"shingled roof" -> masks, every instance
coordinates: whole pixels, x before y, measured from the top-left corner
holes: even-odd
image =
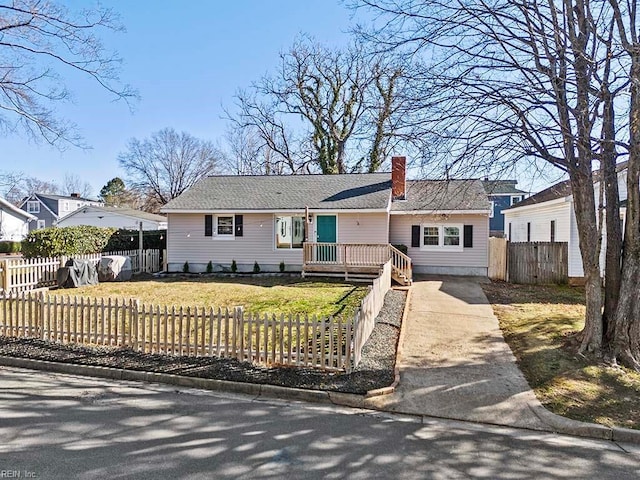
[[[517,182],[516,180],[484,180],[483,184],[487,194],[492,195],[506,195],[511,194],[516,195],[529,193],[516,188]]]
[[[522,207],[524,206],[537,204],[565,197],[571,195],[571,189],[570,180],[565,180],[567,181],[560,182],[546,189],[519,202],[508,208],[504,209],[505,210]]]
[[[361,209],[370,210],[387,209],[391,192],[391,181],[389,172],[367,174],[312,175],[268,176],[211,176],[203,178],[181,195],[167,203],[160,211],[168,213],[175,211],[230,211],[253,210],[296,210],[305,208],[325,210],[344,209]]]
[[[482,181],[474,179],[458,180],[409,180],[406,184],[406,201],[397,201],[392,204],[391,212],[419,211],[489,210],[490,206]]]

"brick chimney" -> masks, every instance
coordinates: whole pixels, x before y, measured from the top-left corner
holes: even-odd
[[[406,157],[402,156],[403,157],[392,157],[392,200],[406,200]]]
[[[80,194],[78,193],[72,193],[71,192],[70,197],[75,198],[80,198]]]

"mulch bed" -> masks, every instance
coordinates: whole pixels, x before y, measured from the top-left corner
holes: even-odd
[[[386,294],[384,305],[378,317],[372,334],[363,348],[362,361],[351,374],[328,372],[307,368],[287,367],[261,367],[231,359],[208,357],[189,357],[138,353],[128,348],[90,347],[68,344],[58,344],[36,339],[27,339],[0,336],[0,355],[5,356],[77,364],[181,375],[194,377],[318,390],[363,394],[370,390],[388,386],[394,381],[394,365],[402,315],[407,292],[392,290]]]

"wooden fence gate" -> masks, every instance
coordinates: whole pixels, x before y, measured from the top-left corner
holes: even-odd
[[[507,281],[507,259],[508,243],[505,238],[489,237],[489,254],[488,275],[490,279],[494,280]]]
[[[568,244],[564,242],[523,242],[521,243],[509,243],[507,256],[508,262],[507,280],[512,283],[533,284],[560,284],[568,282]]]

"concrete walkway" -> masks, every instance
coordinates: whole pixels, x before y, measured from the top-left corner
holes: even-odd
[[[530,405],[540,405],[517,366],[513,354],[504,339],[493,311],[477,280],[471,277],[419,277],[413,285],[400,359],[400,383],[394,394],[368,399],[366,403],[372,407],[400,413],[416,414],[541,430],[550,430],[531,410]]]

